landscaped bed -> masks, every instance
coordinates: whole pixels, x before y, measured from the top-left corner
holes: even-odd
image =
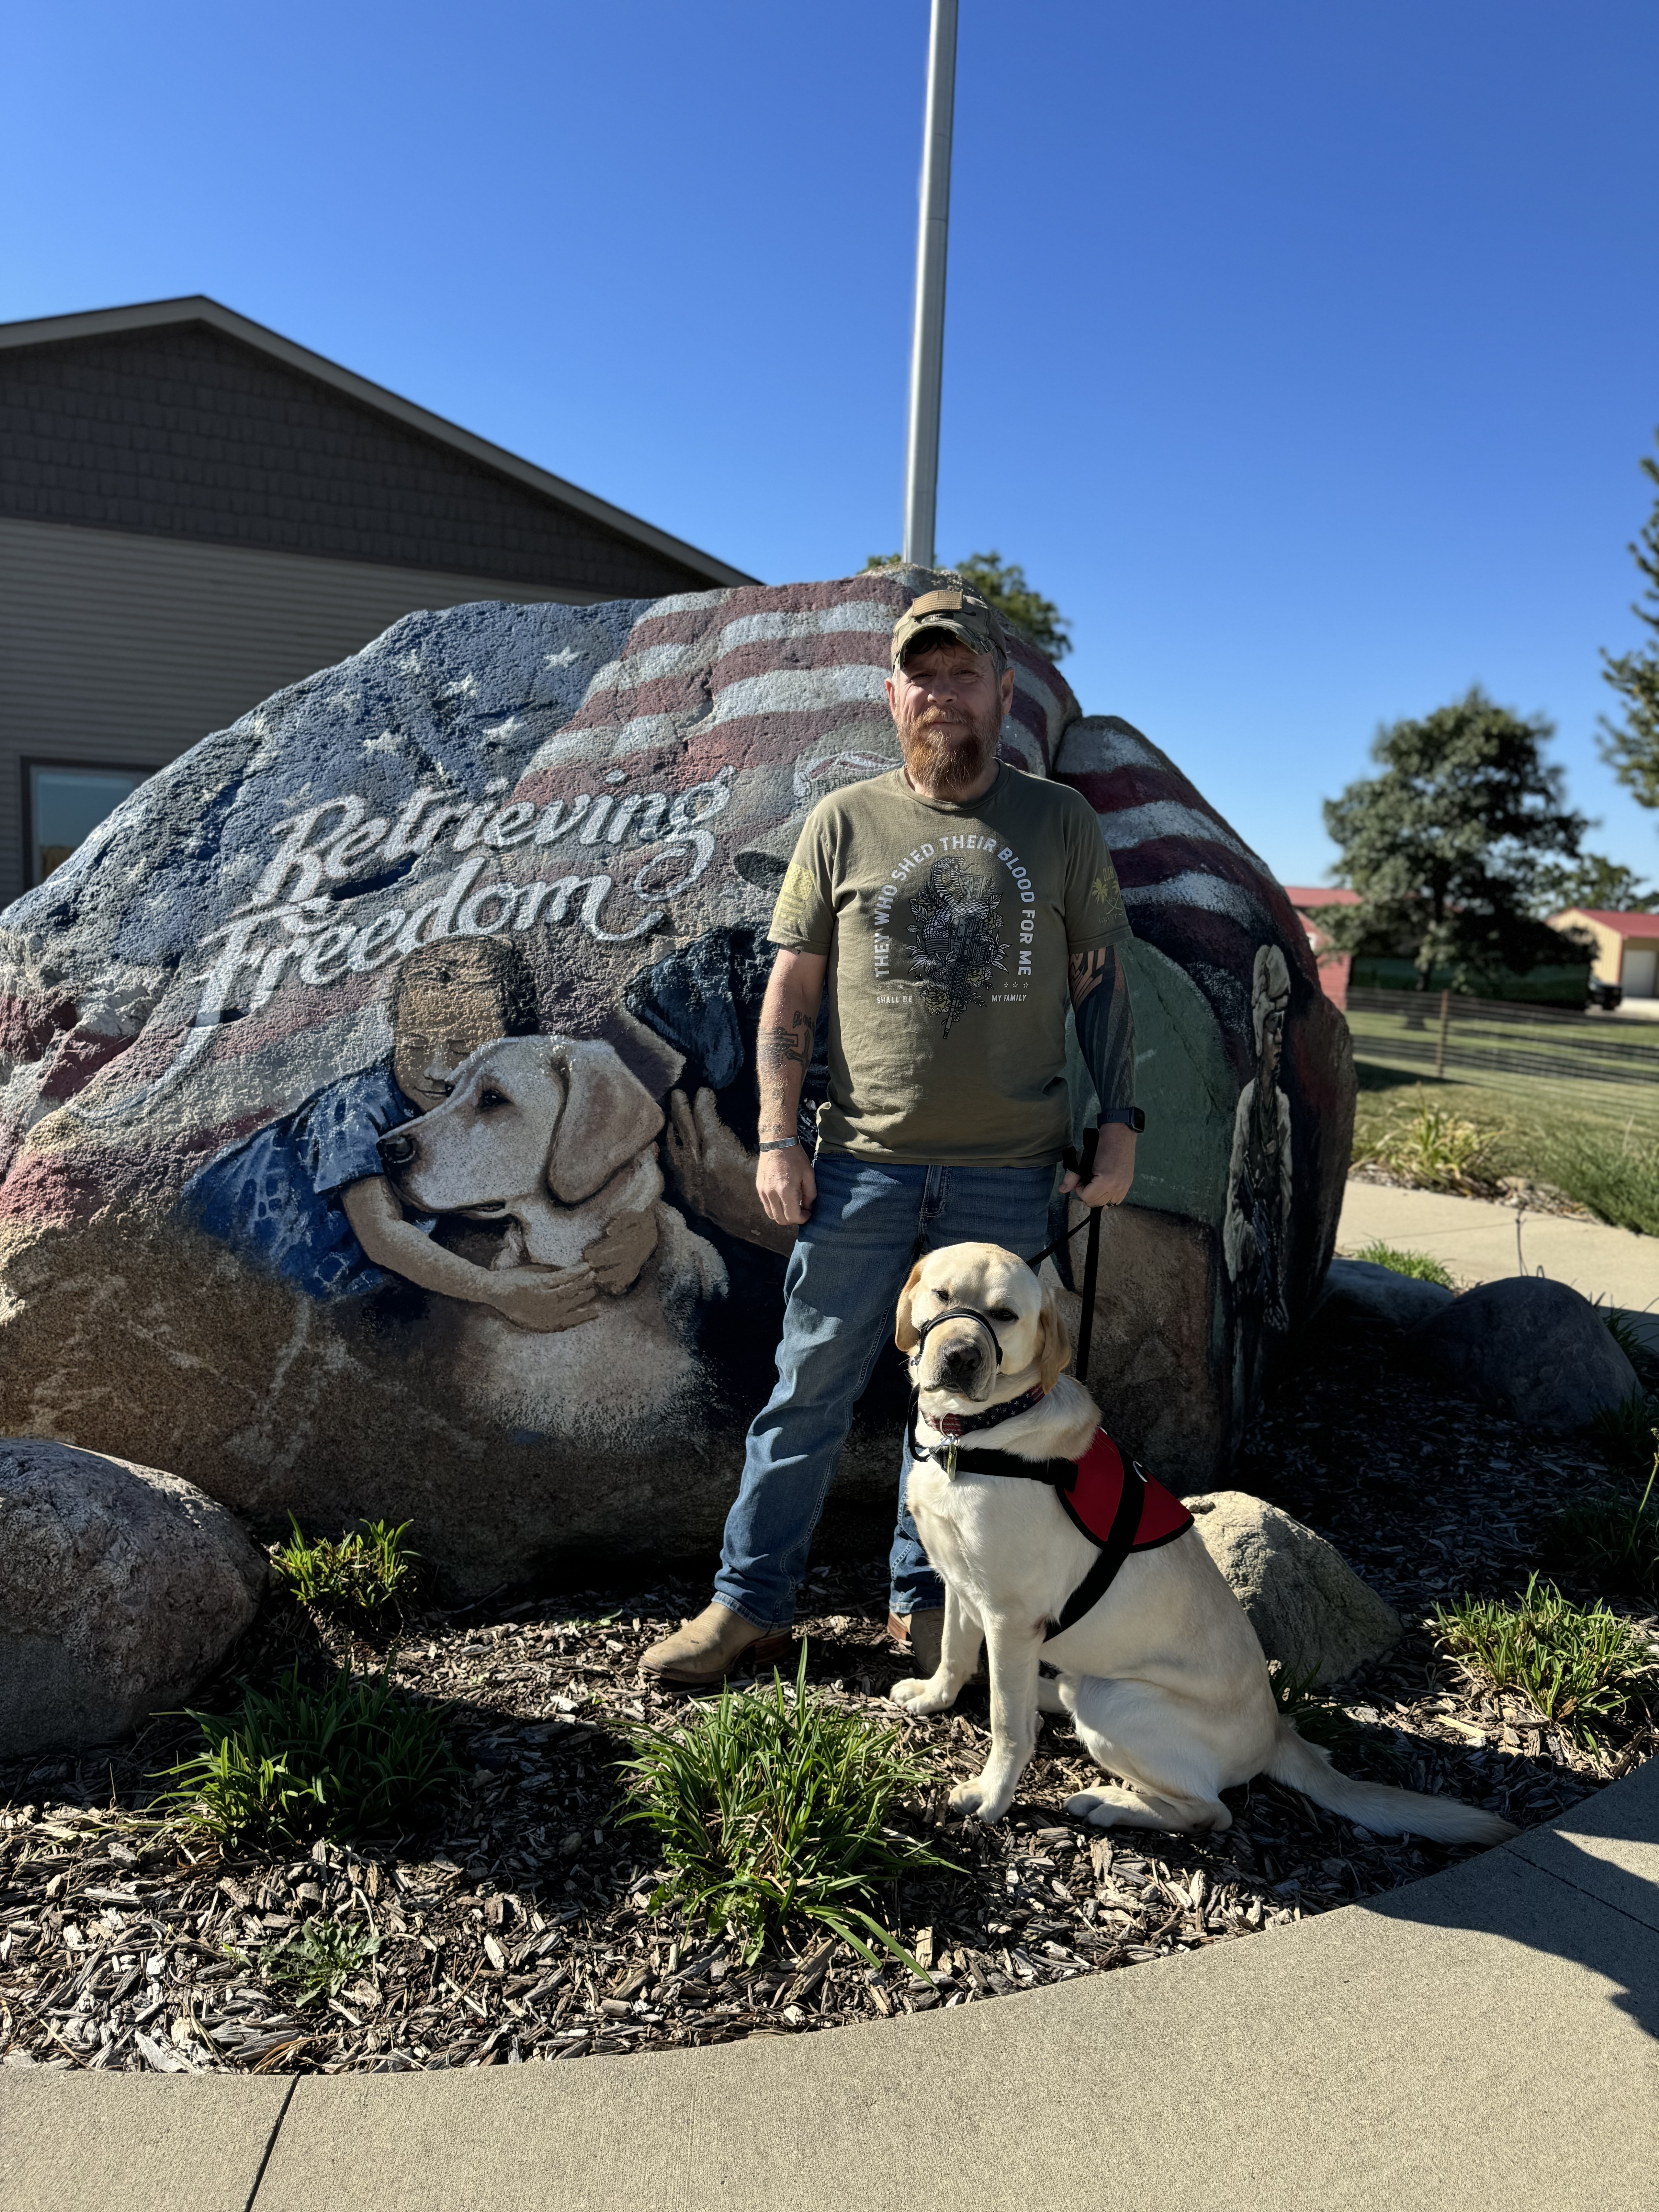
[[[386,1668],[417,1713],[439,1707],[460,1770],[398,1833],[252,1847],[161,1820],[156,1773],[204,1747],[192,1723],[161,1720],[136,1745],[0,1773],[0,2039],[8,2062],[71,2068],[357,2070],[519,2063],[790,2033],[997,1996],[1248,1936],[1419,1879],[1454,1855],[1413,1838],[1376,1839],[1265,1781],[1231,1794],[1235,1827],[1200,1844],[1139,1830],[1103,1833],[1066,1817],[1064,1799],[1094,1777],[1067,1725],[1049,1720],[1010,1819],[989,1832],[945,1814],[945,1790],[981,1763],[988,1711],[982,1686],[938,1720],[902,1719],[884,1692],[909,1666],[885,1642],[884,1577],[875,1565],[815,1573],[805,1604],[809,1684],[830,1706],[886,1725],[933,1782],[896,1820],[957,1870],[915,1873],[878,1890],[878,1911],[927,1976],[796,1920],[750,1964],[739,1938],[651,1902],[663,1875],[649,1828],[623,1820],[641,1723],[671,1729],[707,1707],[641,1685],[636,1656],[706,1592],[684,1583],[399,1618],[393,1634],[272,1598],[235,1670],[261,1686]],[[1255,1425],[1233,1480],[1318,1528],[1412,1622],[1465,1595],[1512,1601],[1536,1567],[1550,1516],[1608,1480],[1600,1449],[1538,1438],[1393,1366],[1384,1341],[1327,1324]],[[1523,1826],[1547,1820],[1645,1757],[1654,1742],[1649,1677],[1632,1685],[1623,1714],[1547,1723],[1523,1695],[1496,1693],[1423,1627],[1303,1717],[1348,1771],[1490,1806]],[[1611,1595],[1645,1658],[1656,1632],[1650,1595]],[[238,1690],[226,1680],[200,1697],[204,1711],[228,1712]],[[1556,1566],[1569,1599],[1601,1596]]]

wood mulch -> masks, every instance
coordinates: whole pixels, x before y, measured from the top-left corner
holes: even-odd
[[[650,1905],[659,1872],[641,1830],[619,1824],[627,1725],[672,1723],[688,1705],[638,1681],[637,1654],[706,1594],[683,1583],[420,1616],[383,1650],[272,1601],[234,1669],[256,1680],[292,1663],[382,1665],[416,1697],[449,1701],[467,1780],[420,1831],[348,1846],[234,1856],[144,1819],[154,1782],[192,1733],[176,1718],[112,1751],[0,1770],[0,2045],[7,2064],[98,2070],[362,2071],[508,2064],[797,2033],[1002,1995],[1243,1938],[1418,1880],[1459,1855],[1414,1838],[1375,1838],[1266,1781],[1232,1793],[1233,1829],[1203,1844],[1133,1830],[1106,1836],[1066,1816],[1064,1799],[1095,1777],[1067,1723],[1048,1720],[1012,1814],[993,1832],[966,1826],[943,1811],[950,1782],[978,1769],[987,1740],[985,1691],[970,1687],[952,1716],[902,1721],[884,1694],[908,1665],[885,1642],[884,1576],[878,1564],[817,1571],[803,1597],[811,1680],[826,1697],[891,1724],[939,1777],[939,1790],[911,1814],[961,1870],[906,1881],[884,1895],[889,1922],[933,1972],[933,1985],[804,1930],[750,1968],[732,1942]],[[1233,1480],[1317,1528],[1413,1622],[1460,1591],[1508,1595],[1525,1584],[1542,1518],[1604,1468],[1591,1449],[1535,1437],[1393,1366],[1382,1341],[1326,1323],[1255,1424]],[[1340,1686],[1337,1761],[1350,1771],[1462,1797],[1529,1826],[1550,1819],[1643,1758],[1655,1745],[1648,1721],[1595,1753],[1463,1679],[1418,1625],[1393,1653]],[[321,1915],[378,1937],[378,1950],[337,1997],[295,2006],[270,1972],[272,1958],[308,1917]]]

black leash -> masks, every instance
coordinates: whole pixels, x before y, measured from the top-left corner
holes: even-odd
[[[1087,1209],[1088,1243],[1086,1246],[1079,1335],[1074,1373],[1079,1382],[1086,1380],[1097,1289],[1101,1207],[1092,1206]],[[1067,1146],[1064,1163],[1068,1170],[1079,1173],[1081,1182],[1086,1183],[1092,1176],[1099,1136],[1098,1127],[1085,1130],[1081,1157]],[[1027,1262],[1034,1270],[1067,1245],[1083,1223],[1066,1230]]]

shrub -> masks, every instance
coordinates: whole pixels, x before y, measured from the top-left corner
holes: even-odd
[[[409,1522],[395,1526],[378,1520],[337,1540],[320,1538],[307,1540],[291,1514],[292,1540],[272,1548],[271,1561],[275,1579],[298,1603],[331,1612],[372,1615],[410,1599],[418,1585],[421,1556],[404,1545]]]
[[[1513,1603],[1466,1597],[1437,1607],[1433,1624],[1441,1644],[1471,1674],[1495,1690],[1521,1696],[1542,1721],[1569,1729],[1592,1743],[1591,1722],[1622,1722],[1636,1701],[1638,1687],[1656,1671],[1647,1640],[1601,1601],[1588,1608],[1575,1605],[1534,1573],[1520,1599]]]
[[[320,1833],[344,1835],[382,1827],[448,1785],[459,1771],[445,1735],[446,1710],[411,1706],[382,1676],[368,1682],[341,1674],[319,1689],[301,1681],[297,1666],[267,1692],[246,1686],[237,1711],[222,1718],[191,1712],[207,1741],[205,1747],[165,1771],[176,1783],[160,1800],[186,1820],[228,1843],[306,1839]]]
[[[321,1997],[336,1997],[379,1952],[380,1936],[314,1916],[270,1959],[266,1970],[271,1980],[288,1989],[295,2002],[303,2005]]]
[[[1399,1249],[1379,1241],[1370,1244],[1355,1255],[1358,1260],[1389,1269],[1407,1277],[1432,1283],[1449,1289],[1455,1287],[1450,1275],[1442,1263],[1427,1254]]]
[[[743,1933],[749,1962],[791,1916],[818,1922],[874,1964],[878,1962],[858,1929],[920,1973],[923,1971],[872,1912],[877,1884],[923,1869],[951,1866],[919,1839],[885,1825],[902,1800],[933,1787],[934,1778],[900,1753],[897,1732],[836,1709],[807,1691],[805,1644],[795,1683],[787,1690],[775,1670],[773,1686],[735,1693],[728,1685],[715,1705],[679,1730],[634,1729],[636,1756],[624,1764],[636,1802],[623,1817],[654,1831],[671,1874],[653,1902],[678,1902],[714,1931],[731,1922]]]

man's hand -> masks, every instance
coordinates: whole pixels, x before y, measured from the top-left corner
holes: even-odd
[[[1085,1184],[1076,1172],[1067,1171],[1060,1184],[1061,1194],[1074,1194],[1084,1205],[1092,1207],[1121,1205],[1133,1180],[1136,1139],[1135,1133],[1123,1123],[1104,1123],[1099,1130],[1093,1175]]]
[[[797,1143],[784,1149],[760,1152],[756,1174],[756,1188],[767,1218],[781,1226],[798,1227],[807,1220],[817,1195],[813,1168],[804,1148]]]
[[[653,1208],[616,1216],[600,1237],[583,1249],[583,1261],[591,1267],[599,1287],[612,1297],[623,1295],[633,1284],[656,1248],[659,1229]]]
[[[477,1271],[488,1284],[487,1302],[514,1325],[532,1332],[555,1332],[578,1327],[598,1317],[598,1281],[593,1270],[584,1263],[563,1269],[528,1266]]]

